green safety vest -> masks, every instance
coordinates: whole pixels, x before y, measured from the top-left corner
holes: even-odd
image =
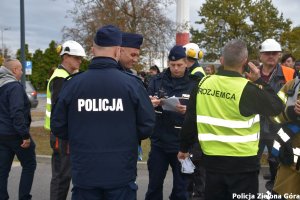
[[[204,77],[206,74],[203,68],[204,67],[199,67],[201,66],[195,68],[191,71],[191,75],[193,75],[198,72],[199,72],[203,73]]]
[[[50,121],[52,105],[51,99],[52,95],[50,91],[50,85],[52,80],[57,77],[65,78],[69,76],[69,74],[66,70],[57,68],[53,73],[48,82],[47,89],[47,95],[46,108],[45,119],[44,128],[48,130],[50,130]]]
[[[215,75],[207,76],[199,83],[199,89],[197,95],[196,111],[197,117],[197,122],[198,138],[204,153],[211,156],[236,156],[240,157],[253,156],[257,155],[260,128],[259,119],[259,115],[252,115],[248,117],[245,117],[240,114],[239,105],[242,93],[248,81],[248,80],[242,77],[230,77]]]

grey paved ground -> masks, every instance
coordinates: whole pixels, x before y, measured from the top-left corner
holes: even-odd
[[[45,159],[39,159],[39,161],[35,176],[34,182],[32,190],[33,200],[49,200],[49,191],[51,175],[51,169],[49,157]],[[15,162],[10,174],[8,187],[9,191],[10,199],[17,200],[18,184],[20,176],[21,168],[18,162]],[[145,163],[138,163],[138,175],[137,182],[139,186],[138,194],[137,195],[137,199],[140,200],[144,199],[144,196],[147,190],[148,178],[148,173],[147,168]],[[164,189],[164,199],[167,200],[170,193],[171,193],[172,183],[172,175],[169,169],[167,176],[165,180]],[[260,184],[259,189],[260,187],[260,192],[266,192],[265,187],[264,189],[265,180],[262,179],[262,174],[259,177]],[[68,199],[69,200],[71,199],[71,192],[69,192]]]
[[[49,191],[51,175],[51,167],[49,163],[39,163],[36,171],[35,176],[34,182],[32,190],[33,200],[49,200]],[[12,169],[10,174],[8,187],[10,199],[17,200],[18,194],[18,184],[21,172],[21,168],[18,163],[14,163],[14,167]],[[143,199],[147,189],[148,179],[148,173],[145,164],[140,164],[137,181],[139,187],[138,194],[138,200]],[[172,178],[169,170],[166,179],[164,189],[165,198],[166,200],[169,193],[170,195],[172,184]],[[71,198],[71,193],[70,191],[67,199],[70,200]]]

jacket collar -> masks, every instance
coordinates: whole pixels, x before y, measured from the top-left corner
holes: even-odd
[[[225,76],[234,77],[241,77],[243,76],[239,73],[235,71],[221,69],[220,68],[216,74],[217,75]]]
[[[164,79],[165,75],[169,80],[173,79],[180,80],[189,80],[188,74],[188,70],[185,70],[184,76],[179,78],[172,77],[171,74],[170,68],[167,68],[164,72],[159,74],[160,78],[163,79]]]
[[[94,57],[88,67],[89,69],[106,68],[118,68],[118,65],[116,60],[112,58],[108,57]]]
[[[1,66],[0,69],[0,87],[1,87],[8,83],[12,82],[17,81],[17,80],[13,74],[10,70],[3,66]]]

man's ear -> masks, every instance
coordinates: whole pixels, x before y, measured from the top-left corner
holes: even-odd
[[[13,67],[12,70],[11,70],[14,75],[16,75],[17,71],[17,67]]]
[[[220,58],[220,61],[221,65],[224,65],[224,59],[222,55]]]
[[[91,46],[90,53],[91,51],[92,55],[95,55],[95,52],[93,51],[95,51],[93,46],[92,48]]]
[[[243,62],[243,66],[247,64],[248,64],[249,61],[248,58],[249,57],[245,58]]]
[[[120,58],[120,56],[122,49],[121,47],[116,47],[115,52],[115,57],[118,62]]]

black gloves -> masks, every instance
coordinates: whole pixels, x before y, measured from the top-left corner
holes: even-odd
[[[294,162],[294,158],[293,149],[291,141],[291,139],[287,140],[289,141],[284,142],[280,139],[281,140],[280,142],[281,146],[279,150],[279,159],[282,164],[285,165],[289,166],[293,164]]]

